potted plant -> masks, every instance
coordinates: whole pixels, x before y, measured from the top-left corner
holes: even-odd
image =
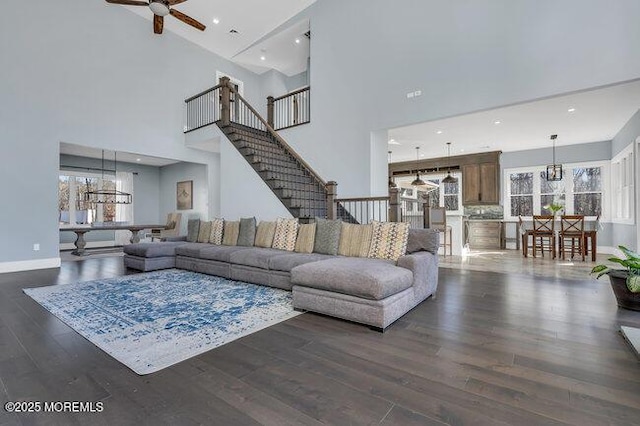
[[[599,278],[605,274],[609,276],[611,285],[617,300],[618,306],[624,308],[634,310],[640,310],[640,254],[634,252],[623,246],[618,247],[626,257],[624,260],[618,257],[610,257],[608,261],[622,265],[626,269],[613,269],[606,265],[598,265],[592,268],[591,274],[597,274],[596,278]]]
[[[544,206],[543,207],[543,208],[548,210],[551,211],[553,216],[555,217],[559,211],[563,209],[564,207],[562,204],[554,202],[551,203]]]

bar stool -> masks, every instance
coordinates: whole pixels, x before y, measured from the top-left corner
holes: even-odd
[[[452,227],[446,223],[446,209],[443,207],[432,207],[427,210],[428,214],[427,222],[428,228],[436,230],[443,233],[443,243],[439,246],[443,246],[444,250],[444,256],[447,256],[447,246],[449,249],[449,255],[452,255]]]
[[[543,257],[545,249],[551,252],[554,259],[556,258],[555,235],[555,225],[554,216],[548,215],[533,215],[533,229],[531,233],[533,236],[533,256],[536,257],[537,251],[539,248]]]
[[[560,239],[559,243],[560,247],[560,251],[562,255],[562,259],[564,260],[566,254],[569,250],[565,244],[570,240],[570,245],[571,259],[573,259],[577,244],[577,249],[578,249],[583,261],[585,261],[585,243],[584,220],[584,215],[563,215],[561,218],[561,224]]]

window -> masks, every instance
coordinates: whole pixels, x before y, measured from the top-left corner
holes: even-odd
[[[59,175],[58,186],[59,224],[64,225],[89,224],[94,222],[115,221],[116,215],[116,204],[103,204],[93,205],[85,201],[85,194],[89,191],[94,191],[98,189],[112,190],[116,189],[116,182],[114,177],[106,176],[102,177],[97,175],[86,173],[63,172]]]
[[[617,223],[634,224],[634,161],[633,144],[631,144],[612,159],[611,163],[612,189],[612,220]]]
[[[572,174],[573,178],[574,198],[574,214],[589,216],[599,216],[602,212],[602,176],[600,167],[591,167],[589,168],[574,168]]]
[[[607,195],[606,191],[609,167],[607,162],[596,162],[588,164],[563,164],[563,179],[559,181],[546,181],[546,166],[541,166],[518,169],[508,169],[504,171],[505,186],[505,218],[516,218],[520,215],[528,217],[539,214],[552,214],[548,206],[552,204],[559,204],[563,206],[562,214],[577,214],[594,217],[599,215],[604,217]]]
[[[533,213],[533,173],[514,173],[509,175],[510,201],[510,208],[511,216],[531,216]]]

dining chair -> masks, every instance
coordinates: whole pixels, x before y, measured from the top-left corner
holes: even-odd
[[[600,215],[598,215],[592,225],[588,225],[586,221],[585,222],[584,238],[585,256],[591,255],[592,262],[596,260],[596,256],[597,250],[596,251],[597,239],[597,233],[600,228]]]
[[[521,241],[521,250],[524,257],[528,257],[529,249],[533,250],[533,242],[529,242],[532,235],[532,230],[527,228],[521,216],[519,214],[518,219],[519,223],[518,230],[520,235]]]
[[[182,213],[174,212],[168,214],[166,227],[163,229],[152,229],[150,234],[146,235],[152,239],[150,240],[158,239],[163,240],[169,237],[178,236],[180,231],[180,226]]]
[[[554,259],[556,258],[555,235],[555,217],[551,215],[533,215],[533,229],[531,233],[533,237],[533,256],[536,257],[538,249],[539,249],[543,257],[545,249],[549,251]]]
[[[561,228],[559,238],[560,250],[563,261],[566,257],[566,253],[570,251],[571,255],[571,260],[578,249],[583,261],[585,261],[585,257],[586,247],[585,242],[584,219],[584,215],[561,215]],[[570,250],[567,245],[568,241],[570,244]]]
[[[439,245],[444,248],[444,254],[446,257],[447,251],[447,246],[449,249],[449,255],[452,255],[452,227],[446,223],[446,209],[443,207],[431,207],[427,210],[428,216],[427,220],[428,228],[436,230],[443,233],[443,242]]]

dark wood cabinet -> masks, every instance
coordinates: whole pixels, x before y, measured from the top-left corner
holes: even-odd
[[[499,204],[499,162],[488,162],[476,164],[466,164],[461,167],[462,173],[462,191],[463,205],[492,204]]]

